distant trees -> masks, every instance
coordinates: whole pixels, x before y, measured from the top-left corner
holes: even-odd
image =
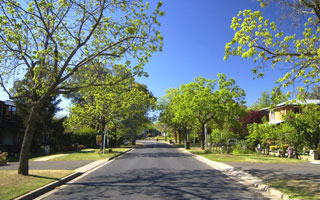
[[[240,106],[244,103],[245,92],[238,87],[233,79],[227,79],[226,75],[220,73],[217,80],[206,79],[201,77],[196,78],[195,81],[184,85],[181,85],[179,89],[172,89],[167,91],[167,93],[164,106],[160,115],[160,119],[169,126],[174,127],[177,131],[180,127],[185,131],[186,135],[197,126],[200,130],[201,149],[205,148],[205,124],[211,124],[220,128],[227,122],[231,127],[231,123],[237,123],[236,119],[242,109]]]
[[[146,116],[147,112],[151,109],[157,99],[148,91],[146,86],[135,82],[133,78],[134,77],[123,79],[123,74],[119,75],[117,74],[109,78],[110,84],[106,84],[89,89],[81,89],[77,98],[78,100],[74,102],[72,107],[70,109],[70,115],[67,122],[68,128],[86,126],[95,128],[99,134],[103,134],[108,124],[109,127],[109,132],[113,137],[116,147],[118,144],[119,134],[128,139],[135,140],[139,128],[149,121]],[[112,82],[118,82],[115,86]]]
[[[257,110],[264,108],[265,108],[269,107],[272,103],[271,98],[271,94],[267,91],[265,91],[261,93],[261,97],[257,99],[255,103],[251,105],[252,109]]]
[[[320,99],[320,87],[319,85],[315,85],[312,89],[311,87],[311,92],[307,92],[306,95],[306,99]]]

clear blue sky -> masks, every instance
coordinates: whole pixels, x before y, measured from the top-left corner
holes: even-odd
[[[248,9],[256,10],[260,9],[259,4],[256,0],[163,0],[163,5],[162,9],[166,14],[160,20],[162,25],[160,29],[164,39],[164,47],[162,52],[154,54],[149,63],[145,66],[145,71],[149,73],[149,78],[138,79],[139,82],[145,83],[155,96],[159,97],[164,95],[166,90],[170,88],[176,88],[183,84],[193,81],[195,77],[200,76],[211,79],[216,79],[218,73],[225,73],[228,77],[232,77],[241,88],[245,90],[246,94],[247,105],[249,106],[258,99],[263,91],[270,91],[274,85],[275,80],[281,76],[283,72],[269,69],[263,79],[252,80],[253,75],[251,70],[255,65],[252,61],[243,59],[238,57],[231,57],[228,61],[223,61],[225,44],[233,38],[234,32],[230,27],[232,18],[241,10]],[[269,18],[278,15],[280,11],[274,8],[269,9],[264,12],[264,16]],[[2,92],[0,92],[0,100],[4,100],[8,97]],[[61,106],[66,107],[68,103],[64,102]],[[156,0],[151,0],[151,4],[156,4]]]
[[[270,91],[274,85],[275,80],[280,77],[283,72],[270,69],[266,71],[266,76],[262,79],[252,80],[253,74],[251,70],[255,64],[251,61],[236,57],[232,57],[226,61],[223,60],[225,44],[233,38],[234,32],[230,27],[232,18],[241,10],[248,9],[256,10],[260,9],[258,1],[252,0],[163,0],[163,9],[166,14],[160,20],[162,25],[160,30],[164,38],[164,45],[163,52],[154,54],[145,68],[149,75],[149,78],[138,79],[139,82],[145,83],[155,96],[159,97],[164,95],[166,89],[175,88],[192,81],[195,77],[200,76],[211,79],[216,79],[218,73],[225,73],[228,77],[232,77],[241,88],[245,90],[246,94],[247,105],[249,106],[258,99],[263,91]],[[268,18],[275,14],[270,9],[264,13]]]

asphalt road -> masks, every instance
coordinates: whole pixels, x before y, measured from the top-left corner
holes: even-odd
[[[183,153],[176,149],[172,148],[167,144],[144,141],[144,148],[135,149],[110,163],[98,169],[84,177],[62,188],[44,199],[108,199],[114,199],[118,200],[127,199],[135,199],[139,200],[152,199],[170,199],[174,200],[187,199],[266,199],[266,198],[243,185],[239,184],[220,172],[198,161],[188,154]]]

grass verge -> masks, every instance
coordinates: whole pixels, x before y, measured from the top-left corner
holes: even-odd
[[[320,179],[299,180],[293,179],[289,179],[291,180],[276,180],[268,182],[267,184],[272,187],[277,189],[282,192],[288,195],[290,199],[301,199],[316,200],[320,199]]]
[[[301,163],[306,162],[306,161],[295,159],[283,158],[271,156],[252,154],[224,154],[210,153],[206,153],[202,150],[196,150],[192,149],[189,151],[195,154],[200,155],[210,160],[226,163],[231,162],[240,162],[259,163],[281,163],[285,164],[290,163]]]
[[[16,170],[0,170],[0,199],[3,200],[12,199],[19,196],[48,184],[68,175],[74,172],[73,170],[30,170],[28,176],[19,175]]]
[[[125,151],[129,150],[129,148],[112,148],[112,152],[109,153],[107,149],[103,157],[101,152],[100,154],[98,149],[94,149],[90,151],[83,150],[79,152],[70,154],[63,156],[50,159],[50,161],[54,161],[77,160],[95,160],[106,159],[117,155]]]

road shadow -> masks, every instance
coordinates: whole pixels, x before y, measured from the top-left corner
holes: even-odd
[[[147,169],[137,169],[118,172],[119,173],[91,176],[89,179],[74,183],[69,184],[69,187],[59,191],[48,199],[174,199],[176,200],[189,199],[264,199],[262,196],[249,190],[244,186],[235,182],[228,177],[218,171],[209,169],[201,170],[176,170],[153,168]]]
[[[169,152],[160,152],[152,153],[154,152],[146,153],[136,152],[138,153],[132,152],[125,154],[121,157],[118,159],[129,159],[144,158],[188,158],[192,157],[192,154],[189,154],[177,152],[171,152],[167,151]]]
[[[160,142],[156,143],[152,143],[144,142],[142,147],[139,148],[146,148],[144,149],[151,148],[175,148],[170,145],[166,143],[162,143]]]

